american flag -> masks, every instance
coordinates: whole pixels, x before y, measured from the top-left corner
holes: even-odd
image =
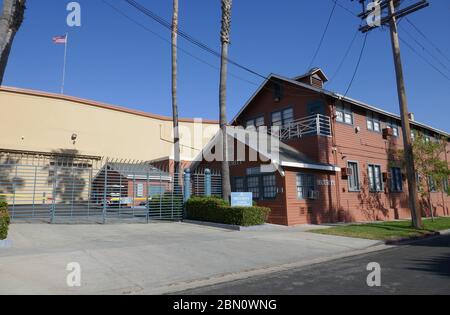
[[[61,35],[63,36],[58,36],[52,37],[54,38],[52,40],[54,44],[66,44],[67,40],[67,36],[65,35]]]

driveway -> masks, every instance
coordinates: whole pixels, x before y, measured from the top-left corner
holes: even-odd
[[[9,247],[0,246],[0,294],[157,294],[166,293],[243,278],[275,271],[294,266],[316,262],[333,257],[345,256],[356,251],[364,251],[378,243],[374,241],[304,233],[309,227],[277,227],[267,230],[238,232],[183,223],[158,223],[149,224],[77,225],[15,224],[10,229]],[[75,262],[81,266],[81,287],[70,288],[65,281],[69,273],[66,269],[68,264]]]

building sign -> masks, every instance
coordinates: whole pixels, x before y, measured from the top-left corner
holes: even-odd
[[[137,198],[141,198],[144,197],[144,185],[143,183],[140,183],[136,184],[136,196]]]
[[[335,181],[333,180],[319,180],[317,181],[318,185],[319,186],[335,186]]]
[[[251,193],[232,193],[231,196],[231,206],[234,207],[252,207],[253,205],[253,194]]]

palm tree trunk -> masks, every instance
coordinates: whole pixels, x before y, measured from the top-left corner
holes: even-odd
[[[3,0],[3,10],[2,15],[0,21],[0,85],[2,84],[5,71],[14,38],[22,23],[25,9],[25,4],[26,0]]]
[[[220,125],[222,136],[222,160],[221,164],[222,174],[222,195],[225,200],[229,200],[231,195],[230,172],[228,158],[228,147],[227,134],[226,132],[228,123],[227,119],[226,106],[227,78],[228,58],[228,49],[230,41],[231,21],[231,16],[232,0],[221,0],[222,4],[222,17],[221,40],[222,47],[221,48],[221,59],[220,82],[220,94],[219,98],[220,110]]]
[[[174,169],[175,185],[179,187],[180,167],[180,148],[179,125],[178,103],[177,100],[177,72],[178,68],[177,61],[177,55],[178,23],[178,13],[179,9],[178,0],[173,0],[173,8],[172,31],[172,107],[173,117],[174,139]]]

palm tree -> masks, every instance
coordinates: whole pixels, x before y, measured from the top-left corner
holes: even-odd
[[[229,200],[231,194],[230,173],[228,160],[227,137],[226,131],[228,122],[227,123],[226,102],[227,80],[227,72],[228,50],[230,41],[231,23],[231,18],[232,0],[221,0],[222,10],[221,44],[221,58],[220,81],[220,94],[219,98],[220,108],[220,125],[222,136],[222,160],[221,164],[222,172],[222,192],[224,200]]]
[[[175,184],[177,187],[179,183],[180,163],[180,148],[179,125],[179,119],[177,99],[177,67],[178,69],[177,60],[177,50],[178,28],[178,0],[173,0],[173,9],[172,32],[172,106],[173,116],[174,138],[174,168]]]
[[[0,85],[2,84],[3,78],[7,63],[10,53],[14,38],[21,25],[23,21],[26,0],[3,0],[3,11],[0,22]]]

